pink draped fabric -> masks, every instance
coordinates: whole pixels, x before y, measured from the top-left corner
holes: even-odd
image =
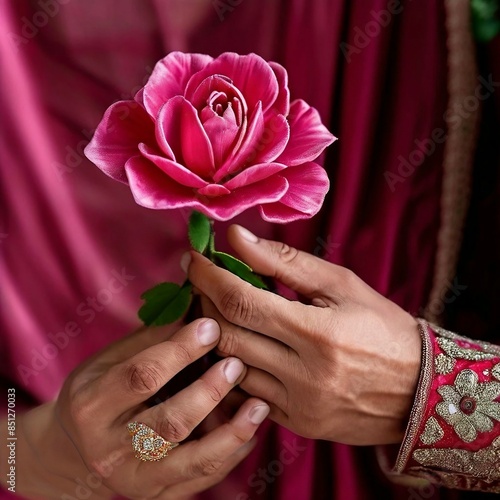
[[[161,279],[181,280],[179,260],[186,247],[186,212],[155,212],[136,206],[127,188],[107,178],[83,157],[82,151],[107,106],[116,100],[130,98],[147,78],[156,60],[175,49],[217,55],[224,51],[255,52],[269,60],[276,60],[288,68],[292,98],[302,98],[320,111],[323,120],[339,139],[323,159],[333,185],[323,210],[315,219],[278,227],[263,222],[254,210],[235,219],[261,236],[281,240],[351,268],[372,286],[414,314],[424,307],[431,283],[438,226],[443,144],[435,144],[433,153],[420,152],[435,129],[445,129],[443,115],[446,109],[446,48],[443,6],[433,0],[388,2],[396,8],[390,14],[387,0],[348,1],[344,0],[253,0],[209,3],[189,37],[169,16],[171,9],[189,9],[180,2],[156,0],[64,0],[40,1],[15,0],[0,5],[2,78],[2,145],[0,153],[1,252],[0,273],[2,292],[0,369],[3,387],[15,386],[27,406],[54,398],[68,373],[86,357],[138,326],[136,315],[140,292]],[[268,422],[259,430],[259,447],[222,484],[200,496],[205,499],[325,499],[412,498],[412,490],[390,484],[377,467],[373,449],[306,440]],[[423,161],[391,189],[390,174],[410,169],[416,158]],[[456,492],[435,491],[425,498],[459,498]],[[223,248],[226,224],[217,224],[217,238]]]

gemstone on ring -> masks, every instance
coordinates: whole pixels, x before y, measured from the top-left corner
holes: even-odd
[[[132,437],[132,447],[135,452],[135,457],[143,461],[157,461],[167,456],[169,451],[176,447],[180,443],[173,443],[166,440],[148,426],[139,422],[132,422],[127,425],[128,432]]]

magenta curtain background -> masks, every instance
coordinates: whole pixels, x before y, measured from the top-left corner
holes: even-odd
[[[387,9],[387,0],[244,0],[220,20],[212,3],[188,36],[179,22],[172,22],[172,9],[188,12],[186,5],[174,0],[54,0],[47,23],[30,31],[28,23],[43,20],[41,1],[15,0],[0,4],[2,141],[0,153],[0,279],[2,290],[0,371],[2,387],[18,387],[18,403],[28,406],[54,398],[68,373],[87,356],[139,326],[135,315],[142,291],[161,279],[181,280],[179,260],[186,247],[186,212],[153,212],[135,205],[127,188],[107,178],[83,157],[82,151],[105,110],[113,101],[130,98],[145,81],[157,60],[173,49],[208,53],[213,56],[229,50],[244,53],[255,52],[288,68],[292,98],[302,98],[315,107],[338,140],[323,158],[332,186],[323,210],[315,219],[278,227],[263,222],[253,210],[235,219],[262,237],[279,239],[355,270],[368,284],[416,315],[423,309],[431,286],[439,218],[443,149],[440,143],[408,177],[391,191],[384,174],[398,171],[398,164],[420,148],[414,142],[429,139],[434,129],[446,129],[443,117],[446,110],[446,38],[443,3],[432,0],[403,1],[399,12],[347,60],[339,46],[343,41],[352,45],[378,13]],[[395,486],[387,481],[377,466],[373,449],[310,441],[267,422],[259,432],[259,446],[221,485],[199,497],[205,499],[330,499],[354,500],[374,498],[468,498],[466,493],[421,490]],[[278,473],[280,453],[295,442],[302,451]],[[122,291],[110,290],[110,278],[122,274]],[[216,225],[219,246],[224,247],[225,223]],[[261,469],[271,471],[269,480],[257,477]],[[107,304],[89,305],[88,299],[99,298]],[[57,350],[46,346],[59,340]]]

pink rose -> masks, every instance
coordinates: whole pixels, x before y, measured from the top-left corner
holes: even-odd
[[[250,207],[259,206],[262,217],[267,221],[280,223],[312,217],[319,211],[329,187],[329,182],[325,170],[313,161],[335,138],[321,122],[318,112],[300,99],[290,104],[286,70],[277,63],[265,61],[255,54],[243,56],[233,53],[225,53],[214,59],[208,55],[173,52],[157,63],[145,87],[138,92],[134,100],[120,101],[109,107],[85,151],[86,156],[110,177],[129,184],[137,204],[154,209],[193,208],[216,220],[229,220]]]

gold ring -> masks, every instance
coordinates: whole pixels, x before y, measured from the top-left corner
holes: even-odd
[[[132,437],[132,447],[135,452],[135,457],[143,461],[159,461],[168,455],[168,452],[179,445],[179,443],[173,443],[166,440],[148,426],[139,422],[132,422],[127,425],[128,432]]]

